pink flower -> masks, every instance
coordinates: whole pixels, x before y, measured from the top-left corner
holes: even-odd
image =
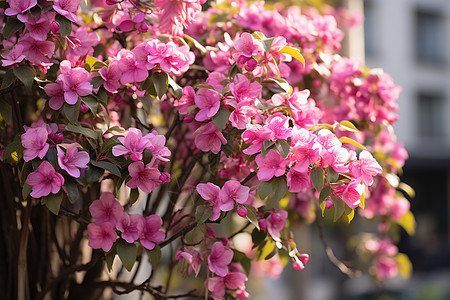
[[[267,230],[268,232],[275,241],[280,241],[280,233],[283,229],[286,223],[286,221],[288,214],[286,211],[279,209],[275,209],[275,212],[269,215],[270,216],[266,219],[267,223]]]
[[[43,62],[48,63],[49,61],[47,57],[52,57],[55,49],[55,43],[47,40],[45,41],[35,40],[28,32],[18,43],[23,46],[23,55],[25,55],[26,59],[30,61],[31,63],[39,65]]]
[[[212,121],[198,128],[194,133],[195,137],[194,142],[197,148],[198,148],[204,152],[210,151],[215,154],[219,153],[221,148],[222,144],[227,144],[227,140],[225,138]]]
[[[47,39],[47,35],[50,30],[50,22],[49,18],[45,15],[41,14],[41,15],[33,17],[25,23],[25,25],[30,34],[30,36],[37,40],[44,41]]]
[[[218,111],[220,107],[220,99],[221,97],[219,93],[213,90],[205,88],[200,88],[197,92],[195,99],[195,103],[200,110],[196,115],[195,118],[196,121],[205,121],[211,119]]]
[[[386,278],[391,278],[397,275],[398,271],[398,267],[397,262],[394,258],[388,257],[384,257],[382,256],[377,259],[375,263],[376,272],[376,276],[378,280],[383,280]]]
[[[79,5],[80,5],[81,0],[54,0],[53,5],[53,9],[58,13],[63,16],[64,16],[69,20],[73,22],[76,22],[76,15],[74,14],[77,10]]]
[[[245,290],[245,283],[248,279],[244,273],[238,272],[231,272],[223,277],[213,277],[208,279],[208,289],[213,297],[217,299],[223,299],[225,292],[225,287],[231,290],[235,290],[237,289],[241,290]]]
[[[96,249],[103,249],[103,251],[108,252],[112,247],[112,246],[117,239],[117,235],[115,229],[111,223],[107,222],[99,225],[95,223],[90,223],[88,226],[89,241],[88,244],[91,248]]]
[[[293,153],[291,156],[291,162],[295,162],[295,169],[298,171],[304,172],[308,169],[309,165],[319,159],[321,146],[316,141],[312,134],[307,130],[302,128],[298,131],[293,133],[292,140],[297,140],[292,148],[293,148]]]
[[[142,132],[138,129],[134,128],[130,128],[127,133],[125,137],[119,137],[118,139],[123,145],[117,145],[112,148],[112,154],[115,156],[120,156],[130,154],[130,158],[135,161],[139,161],[142,160],[142,153],[149,145],[149,140],[142,137]]]
[[[304,188],[308,188],[312,186],[310,178],[310,175],[306,172],[301,171],[297,171],[295,167],[290,169],[287,175],[287,185],[289,189],[289,192],[299,192],[303,190]]]
[[[190,86],[187,86],[182,89],[182,96],[179,100],[175,100],[174,105],[178,110],[180,114],[187,114],[188,112],[189,107],[195,104],[195,93],[194,89]]]
[[[56,172],[52,165],[47,161],[43,161],[38,168],[27,176],[26,183],[32,186],[32,192],[29,194],[34,198],[38,198],[49,195],[51,193],[55,194],[60,191],[61,187],[64,183],[64,179],[62,175]]]
[[[117,61],[113,60],[109,65],[108,67],[104,67],[99,70],[100,75],[104,81],[103,85],[106,90],[112,93],[116,93],[119,87],[120,87],[119,78],[120,80],[122,74],[118,65]]]
[[[268,154],[263,159],[261,154],[258,154],[255,159],[255,161],[259,168],[257,176],[260,181],[267,181],[274,177],[279,177],[285,174],[286,166],[289,162],[289,161],[285,159],[280,155],[278,151],[270,150]]]
[[[222,277],[228,274],[228,265],[230,264],[233,257],[233,252],[230,248],[226,247],[225,248],[221,242],[215,242],[211,250],[211,254],[207,257],[209,270],[217,275]]]
[[[251,145],[247,148],[243,150],[244,154],[250,155],[255,154],[261,151],[262,149],[263,142],[265,139],[269,139],[271,133],[267,128],[262,126],[258,124],[255,125],[251,124],[247,124],[246,129],[242,134],[242,138],[244,142]]]
[[[60,84],[58,83],[50,83],[46,85],[45,84],[44,90],[46,94],[50,97],[49,104],[50,108],[54,110],[58,110],[63,106],[64,102],[64,92]]]
[[[123,211],[122,205],[117,201],[112,193],[108,192],[103,192],[98,200],[93,201],[89,208],[89,210],[93,218],[95,218],[95,223],[99,224],[106,223],[111,223],[114,227],[117,222],[121,219]]]
[[[148,56],[147,60],[150,65],[150,68],[153,68],[156,64],[160,64],[163,60],[172,56],[175,51],[177,45],[173,42],[169,42],[166,44],[162,42],[157,39],[152,39],[145,44],[144,48],[147,52]]]
[[[231,92],[237,101],[238,103],[244,101],[254,101],[260,94],[262,90],[262,86],[257,81],[250,83],[248,79],[245,75],[237,73],[235,77],[233,82],[229,86]]]
[[[149,215],[144,219],[144,223],[142,233],[140,237],[140,241],[143,247],[149,250],[152,250],[156,244],[164,240],[166,234],[161,230],[162,222],[162,218],[156,215]]]
[[[20,44],[16,44],[8,53],[7,55],[4,54],[0,55],[4,58],[2,61],[2,66],[4,67],[13,65],[17,63],[20,63],[25,57],[26,56],[22,54],[23,52],[24,46]]]
[[[132,178],[126,185],[131,188],[137,188],[141,189],[144,193],[149,193],[155,189],[160,183],[159,179],[161,174],[157,168],[153,168],[148,165],[145,167],[143,162],[139,161],[140,162],[134,162],[128,166],[129,173]]]
[[[241,34],[241,36],[234,42],[234,46],[236,50],[240,52],[240,54],[246,57],[250,58],[258,53],[258,44],[256,44],[255,45],[253,36],[249,33],[245,32]]]
[[[371,186],[373,182],[372,176],[375,176],[382,173],[382,168],[378,163],[373,157],[371,153],[365,150],[363,150],[359,155],[359,161],[352,162],[349,167],[351,172],[355,179],[362,180],[366,185]]]
[[[27,162],[37,157],[43,159],[47,152],[49,148],[49,144],[47,142],[48,137],[49,133],[45,127],[36,127],[34,128],[28,128],[25,133],[21,135],[21,141],[22,145],[25,149],[23,153],[24,160]]]
[[[118,53],[118,64],[119,68],[122,73],[120,80],[121,84],[140,82],[145,80],[149,76],[148,71],[146,65],[138,62],[135,58],[135,53],[129,50],[123,49]]]
[[[84,68],[78,67],[72,69],[69,61],[66,60],[61,62],[60,67],[62,73],[57,76],[57,83],[59,83],[62,88],[64,92],[64,98],[65,102],[71,105],[75,104],[78,100],[78,96],[86,96],[92,93],[93,86],[91,84],[91,77],[89,73]]]
[[[4,11],[5,15],[9,16],[13,16],[17,15],[17,17],[21,22],[25,22],[28,18],[27,14],[24,13],[26,12],[36,5],[37,5],[37,0],[7,0],[7,3],[8,1],[10,7],[8,8]]]
[[[364,186],[357,180],[351,180],[347,186],[338,186],[333,189],[333,193],[342,199],[349,207],[354,209],[360,205],[360,198],[361,194],[364,192]]]
[[[164,135],[158,135],[155,130],[154,133],[156,134],[148,134],[143,138],[148,140],[149,141],[149,145],[147,148],[151,151],[153,156],[152,161],[149,165],[153,165],[153,161],[157,159],[161,161],[168,161],[170,160],[164,157],[166,157],[171,155],[171,153],[169,149],[165,146],[166,140]]]
[[[196,186],[196,189],[200,196],[205,200],[210,201],[210,206],[214,207],[213,208],[213,212],[211,216],[208,218],[212,221],[214,221],[218,219],[220,215],[220,204],[219,197],[220,189],[217,185],[207,182],[209,183],[201,183]]]
[[[141,215],[135,214],[129,215],[123,211],[121,219],[116,223],[116,228],[122,233],[121,237],[129,243],[135,242],[141,235],[143,230],[144,224],[144,219]]]
[[[267,121],[268,124],[263,127],[267,128],[270,133],[269,138],[269,140],[284,139],[286,139],[291,136],[292,132],[292,128],[289,128],[289,118],[282,115],[272,115]]]
[[[236,202],[240,204],[244,204],[248,200],[250,189],[249,187],[241,185],[239,181],[233,180],[228,180],[224,185],[220,191],[219,195],[220,207],[221,211],[229,211],[233,209]]]
[[[99,44],[100,38],[97,33],[92,31],[88,31],[87,27],[81,26],[76,29],[70,36],[71,39],[79,41],[79,43],[75,48],[69,47],[68,49],[70,53],[79,56],[93,55],[93,47]]]
[[[198,251],[197,252],[193,246],[189,251],[178,251],[175,256],[176,260],[182,260],[184,259],[188,263],[195,274],[195,277],[197,277],[200,270],[201,269],[200,254]],[[189,270],[189,275],[190,273],[190,268]],[[185,246],[185,250],[187,250],[186,248]]]
[[[197,14],[201,10],[201,6],[206,0],[155,0],[154,2],[157,7],[157,15],[159,16],[160,24],[160,28],[163,33],[168,33],[172,35],[181,36],[183,35],[183,29],[185,28],[194,21]]]
[[[58,145],[57,150],[58,162],[61,168],[66,171],[71,176],[76,178],[80,177],[80,169],[86,168],[90,160],[89,154],[84,151],[78,151],[77,145],[76,147],[75,145],[68,148],[67,147],[66,154]]]

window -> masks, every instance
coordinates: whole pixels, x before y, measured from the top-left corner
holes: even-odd
[[[439,14],[426,11],[418,11],[416,14],[416,53],[418,62],[422,62],[434,64],[440,64],[444,62],[445,45],[444,40],[445,35],[443,26],[444,26],[443,18]]]
[[[445,131],[444,107],[445,103],[442,94],[436,93],[420,93],[418,99],[418,119],[419,133],[422,138],[437,138],[444,137]]]

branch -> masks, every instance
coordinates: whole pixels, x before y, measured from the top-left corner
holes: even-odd
[[[321,241],[324,247],[329,260],[337,267],[338,267],[340,271],[348,276],[348,277],[353,278],[360,277],[363,273],[359,270],[353,270],[351,269],[335,256],[333,251],[326,241],[326,238],[324,233],[322,220],[320,219],[321,211],[320,207],[317,201],[315,201],[316,203],[316,221],[318,228]]]

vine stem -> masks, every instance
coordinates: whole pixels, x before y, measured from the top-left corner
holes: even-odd
[[[29,299],[29,295],[27,285],[28,280],[27,267],[27,250],[29,229],[29,225],[30,215],[32,203],[32,198],[28,197],[27,201],[27,205],[25,209],[24,219],[22,225],[22,230],[19,250],[18,263],[18,286],[17,284],[18,292],[18,300],[24,300]]]

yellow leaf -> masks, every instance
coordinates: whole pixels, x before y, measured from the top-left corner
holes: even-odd
[[[13,160],[17,162],[18,160],[19,162],[19,157],[17,151],[16,151],[12,153],[11,154],[11,158],[12,156]]]
[[[354,124],[349,121],[344,120],[339,123],[340,126],[343,130],[352,132],[359,133],[359,131],[354,125]]]
[[[404,228],[406,232],[410,235],[414,235],[415,234],[415,230],[416,224],[414,216],[411,211],[409,211],[403,215],[398,221],[398,224]]]
[[[413,188],[412,188],[408,185],[406,183],[400,182],[397,188],[402,190],[406,192],[411,198],[414,198],[415,196],[415,192]]]
[[[86,64],[88,64],[91,69],[92,67],[95,63],[99,61],[99,60],[91,56],[87,56],[86,59]]]
[[[366,147],[365,147],[356,141],[348,137],[345,137],[345,136],[338,139],[343,143],[347,143],[357,147],[364,150],[367,150]]]
[[[183,37],[193,43],[193,44],[202,54],[202,55],[206,54],[207,51],[205,47],[198,42],[197,40],[186,34],[184,34]]]
[[[360,206],[363,210],[365,207],[365,196],[364,192],[363,192],[360,197]]]
[[[355,214],[354,213],[354,209],[351,208],[347,206],[345,206],[345,210],[343,219],[344,217],[349,224],[353,219]]]
[[[410,277],[412,270],[412,264],[408,256],[402,253],[398,253],[395,258],[396,258],[397,262],[398,269],[401,276],[406,279]]]
[[[320,207],[322,212],[322,218],[324,216],[324,212],[326,208],[326,201],[322,201],[324,202],[320,203]]]
[[[301,55],[300,50],[289,46],[285,46],[282,48],[277,52],[284,53],[290,55],[298,60],[305,66],[305,60],[303,56]]]

